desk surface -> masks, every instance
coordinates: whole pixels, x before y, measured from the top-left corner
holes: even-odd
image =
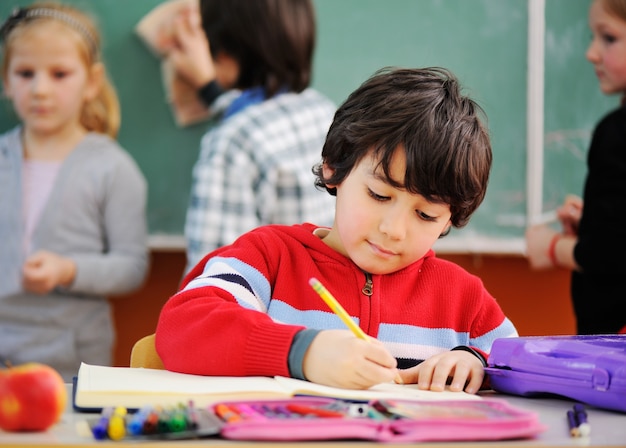
[[[588,418],[593,432],[586,438],[573,438],[569,436],[566,413],[574,405],[571,401],[552,398],[526,398],[510,396],[488,392],[483,395],[503,398],[516,407],[536,412],[541,422],[547,426],[547,430],[534,439],[509,441],[475,442],[393,444],[394,447],[413,446],[440,448],[453,447],[463,447],[470,448],[490,446],[570,447],[599,446],[626,447],[626,414],[592,408],[588,408]],[[163,448],[200,445],[212,447],[250,446],[251,442],[237,442],[214,438],[184,441],[156,441],[152,442],[122,441],[96,441],[86,435],[80,435],[77,429],[88,418],[93,418],[94,414],[75,413],[71,408],[71,402],[68,406],[60,422],[45,432],[37,433],[7,433],[0,430],[0,447],[33,447],[56,446],[85,447],[92,448],[96,445],[110,445],[119,448],[147,448],[154,447]],[[338,447],[379,446],[383,444],[367,441],[333,441],[329,442],[280,442],[280,448],[302,447]],[[277,447],[277,442],[255,442],[253,446],[264,447]],[[68,395],[72,387],[68,384]]]

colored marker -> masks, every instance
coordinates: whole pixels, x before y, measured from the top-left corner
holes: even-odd
[[[401,416],[392,412],[387,406],[386,402],[381,400],[376,400],[372,402],[371,406],[383,416],[386,418],[389,418],[393,420],[402,418]]]
[[[590,429],[591,431],[590,425],[588,422],[588,417],[585,408],[582,404],[575,404],[573,408],[575,414],[579,432],[581,436],[585,437],[590,435]]]
[[[580,432],[579,430],[575,412],[572,410],[568,410],[567,413],[568,426],[570,431],[570,435],[573,437],[580,437]]]
[[[272,411],[271,407],[269,412],[275,417],[282,418],[289,418],[293,417],[293,413],[288,410],[286,406],[282,405],[278,405],[273,408],[273,410]]]
[[[181,410],[175,409],[167,413],[169,417],[167,421],[168,428],[170,432],[181,432],[187,429],[187,423],[185,413]]]
[[[198,418],[196,409],[193,400],[188,401],[188,406],[186,410],[187,425],[189,430],[194,430],[198,428]]]
[[[122,407],[116,407],[112,415],[109,420],[107,432],[108,435],[111,440],[120,440],[124,438],[126,434],[125,416],[127,412],[126,408]]]
[[[113,407],[105,407],[102,411],[101,415],[98,421],[92,428],[92,434],[96,440],[102,440],[106,438],[108,428],[109,420],[113,412]]]
[[[369,341],[368,336],[363,331],[351,318],[342,306],[322,284],[320,281],[313,277],[308,281],[311,286],[330,308],[346,325],[353,333],[358,338]],[[395,379],[396,384],[404,384],[399,374],[398,374]]]
[[[130,434],[136,436],[142,434],[144,422],[147,417],[151,411],[151,406],[145,406],[136,412],[132,417],[127,425],[127,429]]]
[[[166,411],[161,407],[156,407],[158,417],[157,422],[157,432],[160,433],[165,433],[169,432],[168,419],[169,421],[169,413]]]
[[[385,415],[376,409],[372,406],[369,406],[367,412],[367,416],[375,420],[384,420],[386,419]]]
[[[153,409],[148,413],[143,423],[142,434],[146,435],[147,434],[153,434],[157,432],[157,428],[159,419],[158,413]]]
[[[234,410],[246,420],[261,421],[266,421],[267,419],[265,415],[259,412],[249,405],[244,403],[231,406]]]
[[[238,414],[225,404],[220,403],[215,406],[215,411],[218,416],[223,420],[229,423],[237,422],[241,420],[241,416]]]
[[[338,411],[311,406],[296,404],[287,404],[286,408],[288,411],[302,415],[313,415],[319,417],[344,417],[344,414]]]

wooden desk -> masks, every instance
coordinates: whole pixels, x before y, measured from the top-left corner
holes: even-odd
[[[488,392],[484,395],[502,397],[515,406],[538,413],[541,422],[549,428],[535,439],[507,441],[481,442],[429,443],[393,444],[394,447],[413,446],[439,448],[456,447],[473,448],[489,446],[494,447],[508,446],[553,447],[609,446],[614,447],[626,447],[626,414],[588,408],[588,416],[592,431],[591,436],[587,438],[570,438],[565,412],[574,405],[571,401],[548,398],[525,398],[502,395]],[[369,446],[383,446],[379,443],[363,441],[299,442],[236,442],[216,438],[184,441],[156,441],[152,442],[122,441],[118,442],[108,441],[96,441],[89,437],[82,436],[77,433],[76,427],[87,418],[93,418],[94,414],[74,413],[70,403],[60,422],[44,433],[8,433],[0,431],[0,447],[83,447],[92,448],[98,445],[106,445],[119,448],[164,448],[201,445],[213,448],[223,447],[232,448],[238,446],[273,447],[287,448],[304,446],[309,447],[339,448]],[[71,392],[70,384],[67,392]]]

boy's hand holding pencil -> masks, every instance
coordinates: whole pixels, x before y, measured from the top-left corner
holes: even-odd
[[[304,367],[305,376],[311,381],[336,387],[359,389],[365,389],[377,384],[394,381],[402,384],[396,365],[396,360],[386,349],[381,342],[366,335],[322,284],[317,279],[313,278],[309,281],[313,288],[349,329],[351,334],[344,330],[326,330],[319,333],[312,342],[304,359]]]

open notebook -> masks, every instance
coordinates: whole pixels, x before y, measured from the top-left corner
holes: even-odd
[[[380,384],[366,390],[358,390],[335,388],[286,377],[235,377],[203,376],[184,374],[169,371],[140,368],[99,366],[82,363],[74,387],[74,407],[79,410],[94,410],[109,406],[121,406],[129,408],[139,408],[145,405],[158,405],[165,406],[185,403],[192,399],[197,406],[206,406],[221,401],[230,400],[286,398],[299,395],[317,396],[366,401],[376,399],[432,400],[482,400],[479,396],[465,393],[448,391],[438,392],[419,390],[416,385]]]

